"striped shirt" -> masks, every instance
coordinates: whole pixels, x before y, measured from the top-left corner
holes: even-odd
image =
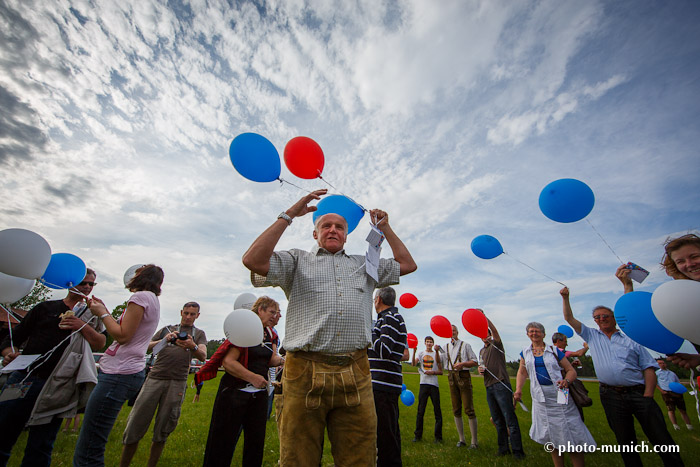
[[[372,305],[374,289],[399,283],[400,265],[393,259],[380,259],[378,271],[379,283],[365,272],[363,255],[348,255],[342,250],[334,254],[316,245],[310,252],[297,249],[274,252],[270,259],[270,265],[267,277],[251,272],[251,282],[255,287],[278,286],[282,288],[289,301],[285,326],[284,348],[288,351],[305,351],[335,354],[351,352],[369,347],[372,322]]]
[[[391,307],[379,313],[372,332],[372,341],[368,350],[368,354],[372,378],[373,390],[401,393],[402,385],[402,368],[401,363],[407,344],[407,336],[406,327],[403,319],[396,307]]]

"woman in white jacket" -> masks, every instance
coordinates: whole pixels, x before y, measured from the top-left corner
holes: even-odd
[[[521,352],[521,359],[516,381],[515,401],[522,401],[522,389],[528,376],[530,380],[530,389],[532,400],[532,424],[529,436],[538,443],[545,445],[545,449],[551,452],[554,465],[559,467],[564,465],[563,452],[569,452],[574,467],[584,466],[584,444],[590,449],[596,446],[595,441],[581,419],[572,398],[568,396],[568,387],[576,378],[576,372],[562,351],[544,342],[545,330],[541,323],[531,322],[526,327],[526,332],[532,343]],[[567,373],[562,379],[562,368]],[[563,450],[559,451],[560,445]]]

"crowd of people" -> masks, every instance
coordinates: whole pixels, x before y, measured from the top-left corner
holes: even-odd
[[[403,389],[402,361],[418,367],[420,386],[413,443],[423,441],[423,418],[430,398],[435,416],[434,442],[443,443],[442,411],[440,405],[439,376],[446,373],[459,449],[479,449],[471,367],[482,375],[492,422],[497,432],[497,455],[526,458],[515,405],[521,403],[527,379],[532,402],[532,422],[529,434],[536,443],[558,446],[597,446],[584,422],[583,411],[571,395],[578,375],[570,360],[590,352],[600,384],[600,399],[612,432],[620,445],[636,444],[635,417],[653,445],[675,445],[653,396],[658,384],[674,429],[680,429],[674,414],[677,407],[688,429],[693,429],[682,400],[668,388],[678,378],[667,370],[665,360],[654,360],[645,349],[618,330],[612,309],[601,305],[592,310],[597,328],[590,328],[574,317],[566,287],[560,291],[564,318],[586,344],[577,352],[566,351],[567,337],[556,332],[548,345],[544,325],[533,321],[524,327],[531,344],[521,350],[515,389],[507,372],[505,346],[494,323],[487,316],[488,332],[478,356],[453,325],[451,341],[443,348],[427,335],[424,350],[409,353],[405,321],[397,309],[395,283],[418,268],[409,251],[390,226],[388,213],[374,208],[369,214],[393,251],[392,259],[381,259],[371,274],[364,255],[346,254],[347,221],[333,212],[318,216],[312,233],[317,245],[310,250],[274,250],[292,220],[316,210],[310,203],[327,193],[317,189],[283,212],[252,244],[242,258],[255,287],[281,287],[289,302],[282,350],[274,328],[281,315],[278,302],[266,296],[258,298],[250,310],[260,318],[265,333],[261,345],[242,348],[226,340],[195,377],[197,391],[223,367],[210,422],[203,466],[230,465],[240,434],[244,434],[242,465],[261,466],[272,391],[274,387],[281,466],[319,466],[327,433],[335,465],[402,466],[398,403]],[[4,366],[22,355],[41,355],[10,373],[0,397],[0,467],[6,465],[22,429],[29,429],[22,465],[50,466],[53,445],[64,418],[70,420],[84,412],[73,460],[73,466],[104,466],[106,442],[125,401],[135,398],[122,438],[121,466],[130,465],[138,446],[155,416],[148,466],[156,465],[179,419],[187,387],[190,359],[206,359],[206,334],[194,325],[201,308],[195,301],[183,304],[180,323],[157,328],[160,318],[159,298],[164,276],[161,267],[151,264],[140,267],[126,285],[131,294],[124,312],[116,319],[100,299],[91,294],[97,277],[94,269],[62,299],[38,303],[0,344]],[[700,237],[689,235],[668,242],[662,264],[673,279],[700,280]],[[553,465],[563,466],[566,453],[575,467],[585,464],[583,451],[562,449],[551,450]],[[687,368],[700,365],[699,354],[674,354],[668,359]],[[664,465],[684,465],[679,452],[661,452]],[[615,272],[627,293],[634,289],[624,265]],[[642,465],[638,452],[622,452],[625,465]],[[109,337],[113,340],[96,368],[91,353],[104,347]],[[148,375],[145,357],[148,351],[158,355]],[[471,438],[465,437],[464,414]]]

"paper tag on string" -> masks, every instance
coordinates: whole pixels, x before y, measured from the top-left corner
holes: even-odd
[[[565,405],[568,404],[569,394],[569,389],[567,388],[560,388],[558,389],[557,398],[557,403]]]
[[[530,411],[528,409],[522,401],[518,401],[519,404],[523,411],[528,412]]]
[[[1,369],[0,373],[10,373],[14,371],[20,370],[24,370],[38,358],[40,357],[39,353],[34,355],[19,355],[7,365]]]
[[[7,401],[24,398],[32,384],[32,382],[28,382],[24,383],[20,383],[6,384],[4,388],[0,394],[0,402]]]
[[[365,267],[367,274],[371,276],[375,281],[379,282],[378,273],[379,260],[380,260],[381,247],[374,247],[370,244],[367,251],[365,259]]]
[[[380,248],[382,243],[384,240],[384,235],[374,224],[370,224],[371,229],[366,239],[367,242],[372,246],[376,248]]]
[[[646,278],[649,274],[649,272],[643,268],[631,262],[628,262],[625,268],[630,270],[629,277],[637,282],[641,284]]]

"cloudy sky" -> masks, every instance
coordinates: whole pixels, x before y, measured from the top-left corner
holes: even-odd
[[[622,289],[613,272],[620,263],[592,226],[623,261],[632,261],[652,271],[640,290],[652,291],[668,279],[658,266],[665,238],[699,229],[700,205],[698,144],[700,109],[700,6],[697,2],[425,1],[136,1],[6,1],[0,2],[0,229],[17,227],[36,231],[49,241],[53,251],[74,253],[99,272],[95,293],[112,308],[129,297],[122,284],[123,271],[135,263],[155,262],[165,269],[161,324],[175,323],[182,303],[195,299],[203,305],[199,324],[211,339],[223,337],[222,323],[240,292],[268,293],[287,307],[280,289],[253,289],[240,258],[252,241],[307,190],[326,187],[322,181],[299,180],[283,166],[282,177],[301,187],[248,181],[235,171],[227,155],[230,142],[238,133],[255,132],[268,138],[281,154],[288,140],[301,134],[315,139],[325,151],[324,179],[368,208],[382,208],[418,263],[418,271],[403,278],[396,291],[414,293],[422,302],[403,313],[410,331],[423,340],[432,316],[443,315],[457,324],[465,308],[483,307],[505,337],[507,353],[514,357],[527,342],[524,324],[540,320],[551,334],[563,321],[556,280],[570,286],[575,314],[591,326],[590,309],[596,304],[614,305]],[[597,202],[587,221],[559,225],[543,216],[537,202],[544,185],[559,178],[577,178],[591,186]],[[313,246],[311,216],[296,220],[283,236],[278,248]],[[508,254],[489,260],[477,259],[469,249],[471,240],[482,233],[497,237]],[[364,253],[369,229],[366,217],[347,242],[348,252]],[[462,337],[479,349],[480,341],[462,330]]]

